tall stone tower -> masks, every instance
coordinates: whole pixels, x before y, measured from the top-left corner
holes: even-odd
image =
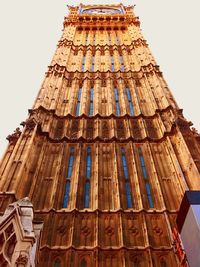
[[[8,136],[9,144],[0,167],[0,208],[2,213],[9,204],[28,196],[33,205],[35,219],[44,222],[44,226],[36,266],[57,267],[151,267],[181,266],[173,247],[172,232],[176,224],[176,217],[185,190],[193,190],[200,189],[200,137],[196,131],[190,128],[191,124],[184,118],[167,85],[158,66],[155,61],[140,30],[140,23],[131,6],[115,5],[90,6],[81,4],[77,7],[69,7],[69,14],[64,21],[64,30],[38,95],[26,121],[22,123],[23,127],[22,133],[18,128],[13,135]]]

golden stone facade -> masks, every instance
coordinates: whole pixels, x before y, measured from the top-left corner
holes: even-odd
[[[176,224],[176,218],[185,190],[200,190],[200,136],[184,117],[169,89],[158,66],[155,61],[141,32],[139,19],[135,16],[133,7],[120,5],[88,6],[69,7],[70,14],[64,19],[64,29],[55,54],[47,72],[45,78],[28,119],[22,123],[23,128],[22,133],[18,128],[12,135],[8,136],[9,144],[0,166],[0,206],[2,214],[9,204],[27,196],[33,204],[35,219],[44,223],[37,266],[56,267],[149,267],[181,266],[173,246],[172,232]]]

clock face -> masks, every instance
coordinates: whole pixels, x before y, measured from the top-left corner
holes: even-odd
[[[121,13],[120,10],[116,9],[106,8],[94,8],[90,9],[87,9],[82,12],[84,14],[96,15],[97,14],[102,15],[100,14],[105,15],[103,14],[107,15],[106,14],[110,15],[117,14]]]

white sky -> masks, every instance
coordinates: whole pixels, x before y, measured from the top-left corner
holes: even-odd
[[[0,2],[0,72],[1,78],[0,82],[1,86],[0,97],[0,157],[7,146],[6,136],[12,133],[19,124],[27,118],[27,110],[32,107],[35,98],[40,88],[47,67],[50,62],[61,34],[63,19],[67,11],[66,5],[78,5],[79,1],[51,0],[36,0],[32,1],[28,0],[8,0]],[[199,13],[200,7],[200,0],[170,0],[166,1],[162,0],[133,0],[131,1],[120,1],[126,5],[131,5],[136,4],[135,12],[140,18],[142,28],[144,36],[149,44],[152,52],[160,66],[166,80],[180,107],[184,109],[184,113],[186,117],[193,122],[195,127],[200,130],[199,108],[200,104],[200,88],[199,84],[200,70],[199,66],[200,60],[200,17]],[[109,4],[120,3],[117,1],[97,1],[82,1],[82,3],[95,4],[102,3]]]

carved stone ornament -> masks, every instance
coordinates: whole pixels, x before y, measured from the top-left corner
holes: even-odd
[[[139,232],[138,228],[137,228],[133,226],[131,226],[128,230],[130,234],[137,235],[139,234]]]
[[[20,265],[21,267],[21,265],[26,266],[26,265],[28,262],[28,257],[25,255],[19,255],[19,256],[16,261],[16,266]]]
[[[88,228],[90,227],[84,226],[81,228],[81,233],[86,236],[90,235],[91,234],[91,230]]]
[[[192,126],[191,130],[194,136],[196,137],[200,137],[200,135],[197,129],[193,127]]]
[[[25,127],[29,130],[33,130],[37,124],[38,122],[36,121],[38,121],[36,116],[32,117],[31,117],[26,120],[26,121],[21,123],[22,126],[27,126]]]
[[[67,229],[65,225],[62,225],[57,228],[57,232],[62,235],[63,233],[64,235],[67,231]]]
[[[154,233],[158,235],[162,235],[163,233],[162,229],[159,227],[157,226],[153,228]]]
[[[114,234],[114,230],[111,226],[107,226],[105,229],[105,233],[108,235],[112,236]]]
[[[17,128],[16,129],[13,134],[7,136],[7,138],[6,138],[9,142],[9,143],[13,144],[17,144],[16,143],[19,138],[21,134],[21,131],[19,127]]]

